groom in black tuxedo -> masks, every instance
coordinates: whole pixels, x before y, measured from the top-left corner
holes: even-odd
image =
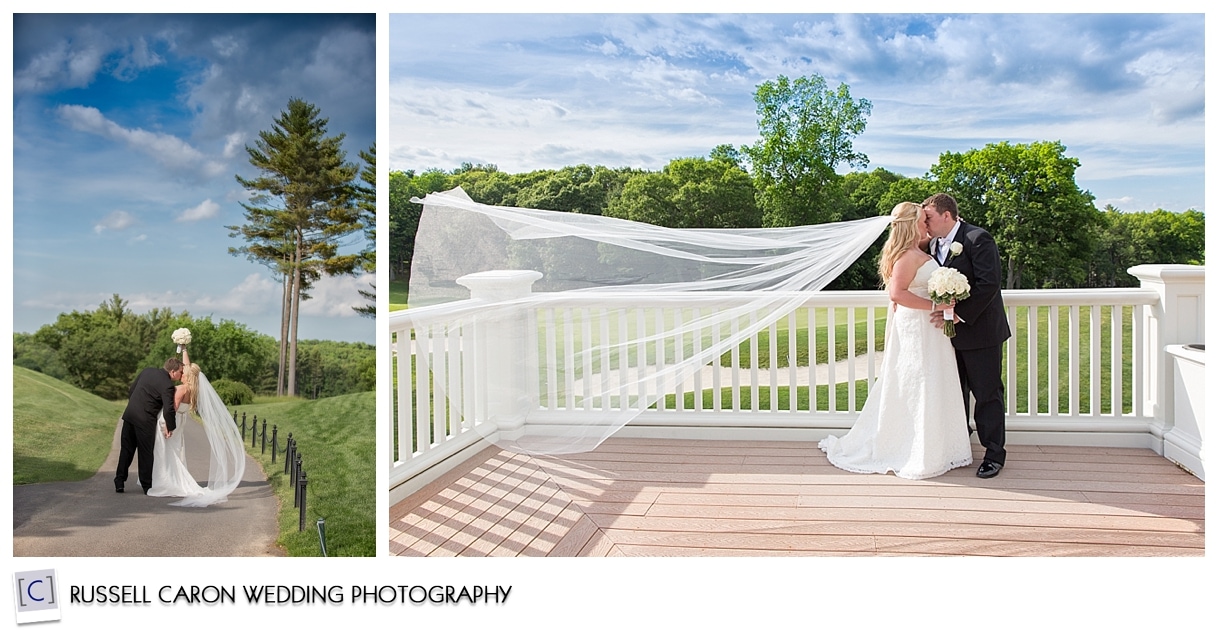
[[[146,368],[138,376],[129,391],[129,401],[122,416],[123,424],[118,465],[114,481],[116,492],[122,493],[133,458],[138,454],[138,479],[145,495],[152,484],[153,456],[158,413],[163,413],[168,431],[176,430],[175,397],[174,381],[183,378],[183,363],[176,357],[168,358],[162,368]]]
[[[927,231],[931,237],[930,252],[942,265],[955,268],[969,280],[970,297],[955,304],[956,336],[951,339],[955,350],[967,417],[969,394],[976,400],[973,415],[980,443],[987,451],[977,471],[977,477],[990,478],[997,476],[1005,464],[1005,410],[1003,385],[1001,380],[1003,344],[1011,336],[1000,291],[1001,277],[1000,258],[994,239],[986,230],[960,220],[956,201],[949,195],[940,192],[924,201],[923,207]],[[937,326],[942,326],[943,311],[932,311],[932,319]]]

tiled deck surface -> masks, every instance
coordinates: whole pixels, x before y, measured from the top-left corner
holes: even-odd
[[[1009,445],[1007,466],[996,479],[980,480],[969,466],[930,480],[910,481],[891,476],[849,474],[834,468],[812,442],[744,442],[613,438],[593,452],[561,457],[532,457],[489,448],[433,484],[390,508],[390,553],[403,556],[651,556],[902,555],[1077,556],[1204,556],[1204,483],[1148,449]]]

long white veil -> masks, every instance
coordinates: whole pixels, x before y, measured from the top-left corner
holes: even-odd
[[[200,371],[195,406],[197,418],[205,430],[210,450],[208,483],[201,494],[192,495],[170,504],[177,506],[202,507],[226,501],[227,497],[237,486],[244,475],[245,465],[245,453],[242,439],[222,400],[204,375]]]
[[[469,275],[496,270],[529,270],[540,273],[529,294],[500,298],[489,292],[475,308],[453,309],[442,325],[415,331],[410,347],[435,349],[441,337],[455,338],[473,366],[458,366],[426,349],[415,353],[423,385],[430,384],[432,397],[447,396],[447,405],[499,446],[528,453],[551,454],[590,450],[703,367],[803,304],[807,292],[820,290],[839,275],[880,236],[891,220],[887,215],[849,222],[769,229],[672,229],[615,218],[475,203],[460,188],[414,200],[423,204],[411,267],[409,298],[411,310],[471,298]],[[450,393],[457,369],[476,376],[459,393]],[[407,340],[398,337],[398,353],[404,352]],[[510,378],[482,378],[493,372]]]

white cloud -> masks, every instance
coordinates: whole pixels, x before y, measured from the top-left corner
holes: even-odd
[[[124,144],[133,149],[150,156],[160,164],[178,173],[202,176],[206,178],[214,177],[227,170],[224,164],[209,159],[196,149],[176,136],[139,129],[126,128],[108,119],[96,108],[77,105],[61,105],[57,110],[59,117],[71,127],[76,130],[97,135]]]
[[[260,314],[278,312],[282,290],[281,285],[262,273],[253,273],[244,278],[238,285],[219,296],[201,296],[192,300],[186,307],[216,313],[223,317],[227,314]]]
[[[352,308],[366,304],[365,299],[358,294],[358,290],[371,290],[370,284],[376,279],[374,275],[364,274],[357,277],[352,276],[322,277],[310,290],[313,299],[301,302],[301,314],[311,316],[340,317],[360,317]]]
[[[87,46],[81,49],[69,49],[67,42],[61,42],[32,59],[29,64],[14,75],[14,92],[43,92],[61,88],[80,88],[90,84],[103,64],[103,50],[92,46]]]
[[[105,230],[120,231],[132,226],[136,223],[135,217],[126,211],[119,210],[112,212],[100,221],[94,225],[94,231],[99,234]]]
[[[198,205],[181,212],[176,219],[177,222],[191,222],[214,218],[219,215],[220,206],[209,198]]]
[[[244,140],[245,136],[242,132],[235,132],[226,136],[225,140],[225,144],[223,152],[223,157],[230,160],[244,150],[245,146]]]

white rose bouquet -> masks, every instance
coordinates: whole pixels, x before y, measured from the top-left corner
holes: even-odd
[[[171,336],[172,341],[177,344],[177,352],[181,352],[184,348],[192,342],[192,336],[190,330],[186,328],[179,328],[174,331]]]
[[[934,271],[928,281],[928,290],[933,304],[945,304],[966,299],[970,296],[970,286],[966,277],[957,270],[949,267],[941,267]],[[943,310],[944,322],[944,334],[950,338],[955,336],[954,309],[948,308]]]

